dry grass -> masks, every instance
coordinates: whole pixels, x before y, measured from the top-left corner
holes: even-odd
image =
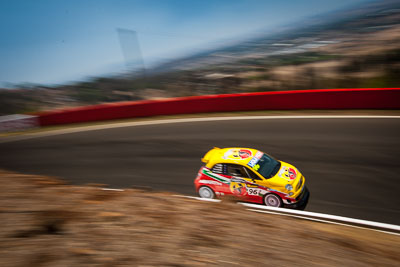
[[[2,223],[2,230],[0,234],[0,266],[208,266],[212,265],[225,266],[294,266],[400,266],[400,237],[372,231],[306,221],[282,216],[253,213],[231,202],[212,203],[174,197],[170,194],[129,189],[123,192],[105,191],[93,186],[71,186],[55,179],[0,171],[2,184],[0,195],[0,219]]]

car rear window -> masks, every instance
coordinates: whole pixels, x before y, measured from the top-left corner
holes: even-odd
[[[214,173],[221,174],[225,173],[224,172],[223,164],[217,163],[219,164],[215,164],[211,171]]]

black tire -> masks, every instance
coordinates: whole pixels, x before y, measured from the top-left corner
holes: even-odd
[[[267,193],[264,197],[264,203],[266,206],[275,207],[282,207],[283,205],[282,199],[277,195],[272,193],[268,194]]]
[[[210,199],[214,199],[215,197],[215,193],[210,187],[206,186],[201,186],[198,191],[199,196],[202,198]]]

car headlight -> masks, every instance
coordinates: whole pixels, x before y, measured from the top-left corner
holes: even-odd
[[[285,186],[286,190],[290,191],[294,189],[293,188],[292,185],[288,184]]]

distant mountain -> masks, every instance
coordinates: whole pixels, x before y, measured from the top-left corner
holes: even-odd
[[[149,69],[106,77],[97,77],[73,84],[57,86],[22,86],[14,90],[0,90],[0,115],[102,103],[196,95],[285,90],[334,88],[351,88],[400,87],[400,1],[387,0],[370,2],[366,4],[309,18],[293,25],[284,25],[267,34],[258,34],[244,40],[221,47],[215,48],[171,61]]]
[[[184,57],[159,65],[148,71],[151,73],[157,73],[167,71],[191,69],[213,64],[235,62],[239,58],[256,53],[260,53],[276,55],[277,51],[282,50],[282,46],[276,45],[281,43],[296,46],[307,44],[310,40],[297,40],[300,38],[305,39],[322,38],[321,33],[331,32],[341,32],[341,34],[350,34],[362,31],[370,31],[379,30],[379,27],[386,27],[388,22],[383,19],[390,14],[396,14],[400,13],[400,1],[394,0],[385,0],[383,1],[371,1],[361,5],[355,5],[346,9],[342,9],[323,14],[319,14],[304,20],[300,21],[294,25],[286,25],[279,28],[272,33],[256,36],[250,39],[243,41],[224,47],[204,51],[190,56]],[[329,41],[335,38],[335,33],[328,36],[323,36],[324,41]],[[393,25],[398,22],[392,21]]]

